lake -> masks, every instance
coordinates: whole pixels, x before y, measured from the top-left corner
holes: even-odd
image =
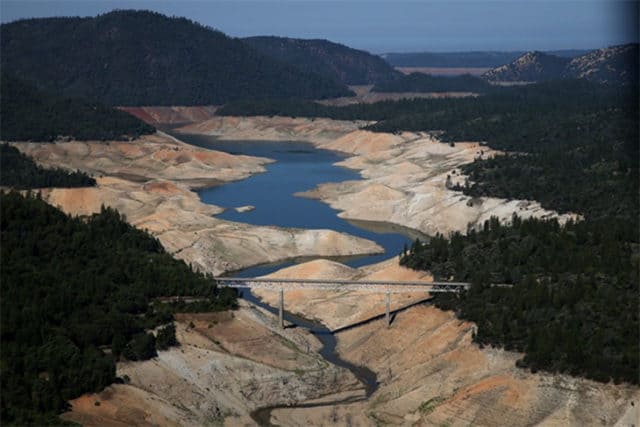
[[[425,238],[414,230],[390,224],[362,221],[348,221],[338,217],[339,212],[320,201],[294,196],[294,194],[315,188],[318,184],[360,179],[358,172],[333,165],[345,158],[340,153],[318,149],[307,142],[223,141],[211,136],[187,134],[174,134],[177,138],[192,145],[231,153],[271,158],[277,162],[266,165],[267,171],[245,179],[197,191],[202,201],[229,209],[216,217],[228,220],[258,225],[269,225],[313,229],[329,229],[354,235],[374,241],[384,248],[385,254],[333,258],[350,266],[357,267],[382,261],[400,253],[405,245],[409,246],[416,237]],[[234,272],[234,276],[252,277],[265,274],[307,259],[296,259],[274,264],[257,266]],[[255,206],[254,211],[238,212],[233,208],[247,205]]]

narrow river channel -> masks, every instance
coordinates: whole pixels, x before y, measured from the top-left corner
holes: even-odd
[[[384,248],[385,254],[366,255],[355,257],[344,257],[335,259],[354,268],[382,261],[399,254],[405,244],[409,246],[416,237],[426,238],[417,231],[390,224],[361,221],[348,221],[338,217],[338,212],[320,201],[298,197],[293,194],[315,188],[318,184],[361,179],[357,172],[333,165],[345,157],[337,153],[315,148],[312,144],[301,142],[225,141],[210,136],[175,133],[176,138],[192,145],[231,153],[270,158],[277,161],[266,166],[266,173],[254,175],[246,179],[198,191],[201,201],[229,209],[217,216],[224,219],[258,225],[269,225],[315,229],[329,229],[354,235],[374,241]],[[376,389],[378,384],[376,374],[365,367],[358,366],[340,358],[336,351],[337,340],[335,334],[322,324],[285,312],[285,321],[293,326],[307,329],[317,337],[322,344],[319,354],[330,363],[348,369],[362,383],[366,396],[355,400],[367,399]],[[302,408],[352,403],[354,399],[331,402],[285,406],[275,406],[260,408],[252,412],[251,417],[260,425],[270,426],[271,413],[274,409],[290,407]],[[253,277],[264,275],[305,260],[295,259],[268,265],[256,266],[232,273],[237,277]],[[247,289],[242,289],[242,295],[244,299],[275,314],[277,309],[261,301]],[[238,212],[233,208],[248,205],[255,206],[254,210],[247,212]]]

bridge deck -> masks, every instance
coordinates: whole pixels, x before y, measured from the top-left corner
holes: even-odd
[[[252,288],[293,290],[310,289],[339,291],[344,290],[361,290],[379,292],[401,293],[412,292],[428,292],[432,293],[453,292],[458,292],[470,288],[470,283],[462,282],[433,282],[399,281],[365,281],[343,280],[297,279],[257,278],[238,278],[216,277],[215,280],[222,286],[236,288]]]

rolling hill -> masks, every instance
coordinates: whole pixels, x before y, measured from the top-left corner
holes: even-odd
[[[529,82],[551,80],[562,77],[570,59],[547,54],[537,51],[525,53],[510,63],[493,69],[483,74],[484,78],[491,81],[524,81]]]
[[[184,18],[170,18],[155,12],[119,10],[91,18],[50,18],[21,20],[1,25],[0,31],[2,55],[1,64],[3,70],[35,83],[40,89],[73,97],[82,97],[114,105],[197,105],[218,104],[237,99],[276,97],[296,97],[318,99],[350,95],[350,91],[339,82],[310,71],[304,71],[261,54],[243,42]]]
[[[381,55],[387,62],[396,67],[427,67],[442,68],[497,67],[511,62],[527,52],[521,51],[472,51],[470,52],[424,52],[402,53],[388,53]],[[587,53],[587,50],[558,50],[556,51],[545,51],[544,53],[556,56],[572,58]]]
[[[540,52],[530,52],[526,53],[510,63],[493,69],[485,73],[483,77],[491,81],[541,81],[564,78],[576,78],[585,79],[602,83],[617,83],[630,84],[638,82],[638,44],[627,44],[594,50],[571,59],[552,55]]]
[[[303,70],[312,71],[337,80],[348,85],[360,85],[375,84],[392,80],[402,75],[382,59],[365,51],[355,49],[325,40],[312,40],[265,36],[243,38],[242,40],[266,55],[293,65]]]

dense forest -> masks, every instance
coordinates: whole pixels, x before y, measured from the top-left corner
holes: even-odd
[[[363,85],[379,83],[399,78],[402,74],[378,56],[326,40],[308,39],[299,39],[269,36],[245,37],[241,40],[264,54],[295,66],[301,69],[318,73],[348,85]]]
[[[637,384],[639,380],[638,305],[638,269],[640,265],[636,208],[634,216],[629,216],[628,221],[610,220],[571,222],[561,227],[555,220],[520,219],[515,216],[509,226],[501,225],[495,218],[486,222],[482,230],[470,230],[466,236],[456,233],[446,238],[438,235],[426,244],[416,242],[401,262],[409,267],[432,271],[436,278],[472,282],[472,289],[463,295],[438,295],[435,300],[438,308],[455,310],[460,317],[474,321],[478,326],[476,341],[483,345],[491,345],[526,353],[519,365],[535,371],[540,369],[583,376],[600,381],[625,381]],[[490,284],[514,284],[513,288],[491,287]]]
[[[4,425],[39,425],[61,423],[56,415],[66,408],[68,400],[87,392],[95,392],[118,380],[115,376],[115,363],[120,358],[139,360],[153,357],[157,350],[176,344],[175,331],[170,325],[174,307],[154,300],[162,296],[190,295],[203,297],[198,306],[209,311],[233,308],[236,303],[235,290],[217,287],[212,278],[192,271],[190,267],[166,253],[158,240],[126,223],[117,211],[104,207],[100,213],[84,218],[73,218],[48,205],[35,194],[0,193],[1,262],[0,283],[2,294],[0,336],[2,342],[1,363],[1,420]],[[155,336],[146,331],[163,325]]]
[[[97,17],[83,18],[78,17],[29,19],[3,24],[0,28],[1,67],[4,71],[28,80],[47,92],[89,99],[112,105],[213,105],[236,99],[263,97],[298,97],[315,99],[351,95],[347,87],[335,80],[267,57],[243,42],[184,18],[168,17],[149,11],[118,10]]]
[[[297,99],[269,99],[231,102],[224,105],[216,114],[241,116],[272,115],[299,117],[325,117],[342,120],[369,120],[378,122],[367,128],[376,131],[390,132],[401,131],[445,131],[441,138],[447,141],[474,140],[491,141],[492,146],[502,149],[510,147],[521,149],[523,144],[536,145],[538,141],[551,142],[561,136],[558,132],[581,132],[572,128],[570,122],[565,126],[566,116],[570,114],[586,114],[620,106],[631,108],[628,94],[638,88],[605,85],[586,81],[568,79],[516,87],[498,87],[483,96],[464,98],[424,99],[417,98],[394,101],[384,101],[368,104],[355,104],[342,107],[322,105],[312,101]],[[548,121],[553,128],[547,130]]]
[[[29,157],[21,153],[18,149],[7,144],[0,144],[0,185],[19,189],[53,187],[78,187],[93,186],[97,183],[93,178],[80,171],[68,171],[60,168],[48,169],[42,167],[38,165]]]
[[[517,58],[512,62],[485,72],[482,76],[485,80],[500,82],[538,82],[566,78],[584,79],[600,83],[637,85],[639,73],[639,43],[630,43],[590,51],[582,55],[572,58],[555,55],[538,51],[528,52]]]
[[[561,226],[554,220],[524,220],[514,217],[510,225],[499,224],[495,219],[487,222],[482,230],[470,230],[467,235],[437,236],[427,243],[416,242],[401,262],[414,268],[431,270],[437,278],[471,281],[475,286],[462,296],[439,295],[436,304],[478,324],[477,342],[525,352],[519,366],[584,376],[601,381],[613,380],[639,383],[639,369],[637,332],[639,328],[637,302],[639,287],[640,248],[638,99],[636,88],[626,95],[610,87],[595,86],[587,92],[588,84],[580,83],[568,94],[559,82],[545,85],[551,92],[513,99],[511,111],[504,107],[489,109],[483,114],[460,111],[460,122],[448,122],[441,137],[447,140],[483,140],[491,147],[507,150],[506,154],[490,159],[478,160],[462,168],[471,179],[458,189],[469,195],[539,200],[545,208],[580,213],[585,219]],[[490,283],[512,283],[514,288],[491,287]]]
[[[24,81],[3,73],[0,77],[0,138],[4,141],[36,141],[43,142],[52,141],[62,137],[80,140],[125,140],[156,132],[154,128],[126,112],[83,100],[58,97],[44,93]]]
[[[464,92],[485,93],[493,87],[483,79],[468,74],[464,75],[447,77],[443,76],[435,76],[422,73],[412,73],[398,79],[377,84],[370,90],[373,92]]]

